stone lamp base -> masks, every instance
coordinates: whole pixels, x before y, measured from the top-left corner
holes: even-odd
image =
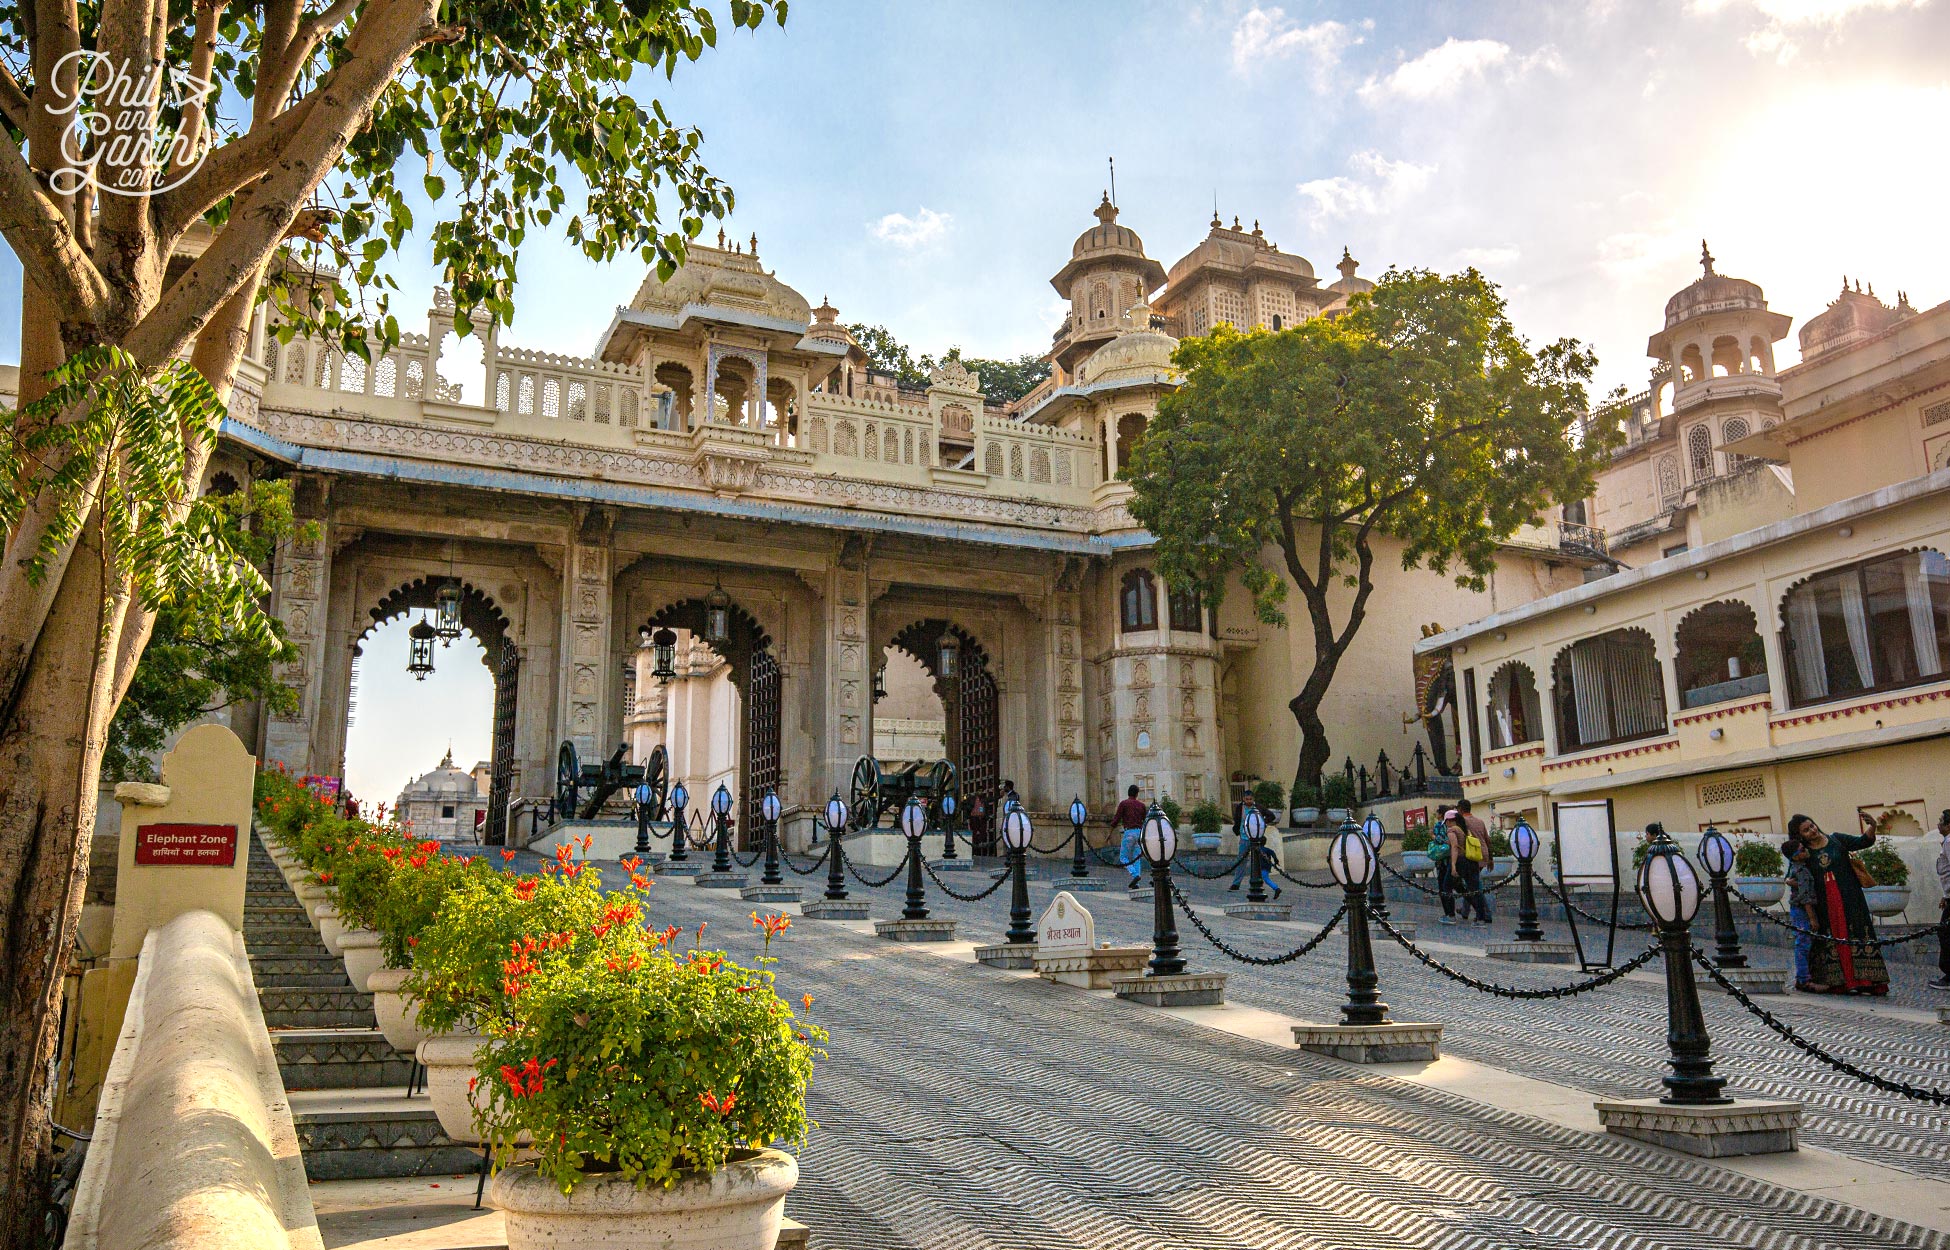
[[[801,912],[803,917],[826,920],[863,920],[869,917],[869,903],[859,900],[831,900],[820,898],[802,905]]]
[[[1224,1004],[1226,973],[1186,973],[1169,976],[1150,976],[1113,980],[1112,985],[1117,997],[1156,1007],[1175,1007]]]
[[[1432,1061],[1439,1057],[1439,1044],[1443,1026],[1438,1023],[1388,1023],[1376,1025],[1301,1024],[1292,1027],[1294,1042],[1299,1048],[1352,1063],[1369,1064],[1393,1062]]]
[[[771,885],[760,883],[743,886],[740,896],[747,901],[800,903],[802,896],[800,887],[787,884]]]
[[[874,928],[877,936],[897,941],[914,942],[944,942],[953,941],[955,937],[955,920],[930,918],[919,920],[898,919],[875,922]]]
[[[1737,1099],[1719,1106],[1694,1106],[1666,1104],[1655,1098],[1625,1100],[1598,1100],[1595,1105],[1605,1131],[1693,1155],[1711,1158],[1796,1151],[1802,1109],[1799,1102]]]
[[[1569,964],[1577,961],[1575,944],[1561,941],[1530,941],[1500,940],[1487,943],[1485,952],[1487,957],[1510,962],[1538,964]]]
[[[976,959],[984,965],[1010,970],[1033,970],[1038,949],[1035,943],[999,943],[999,944],[976,946],[975,953]]]

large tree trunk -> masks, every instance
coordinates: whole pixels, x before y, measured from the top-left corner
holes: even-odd
[[[120,602],[104,609],[99,551],[91,533],[78,545],[24,673],[18,696],[0,720],[0,897],[9,901],[0,928],[0,984],[4,984],[7,1023],[0,1036],[0,1246],[20,1250],[44,1244],[41,1233],[51,1144],[51,1097],[58,1038],[55,1026],[62,979],[82,903],[86,856],[80,835],[93,829],[102,749],[111,708],[107,661],[119,632]]]

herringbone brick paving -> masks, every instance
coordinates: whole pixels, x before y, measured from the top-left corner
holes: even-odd
[[[834,1034],[810,1096],[816,1129],[790,1209],[828,1244],[856,1250],[915,1247],[1585,1247],[1950,1247],[1950,1239],[1623,1141],[1551,1126],[1455,1096],[1202,1028],[1167,1014],[973,966],[804,920],[777,952],[782,993],[815,993],[814,1017]],[[1535,1020],[1447,983],[1414,988],[1413,974],[1433,979],[1397,952],[1383,954],[1383,989],[1420,1019],[1422,997],[1455,1022],[1444,1046],[1506,1068],[1593,1089],[1648,1093],[1660,1070],[1663,998],[1653,986],[1619,985],[1616,1005],[1594,1011],[1591,1000],[1537,1005]],[[1815,1087],[1809,1117],[1863,1158],[1933,1173],[1942,1163],[1944,1119],[1878,1095],[1853,1099]],[[1325,1019],[1337,997],[1342,951],[1333,939],[1299,967],[1261,974],[1232,963],[1234,999]],[[657,922],[710,920],[704,943],[748,958],[759,952],[740,901],[672,883],[655,896]],[[1805,1083],[1807,1066],[1763,1040],[1744,1048],[1732,1016],[1712,1002],[1717,1048],[1742,1091],[1753,1089],[1748,1055]],[[1149,910],[1121,899],[1093,900],[1103,938],[1133,941],[1149,933]],[[963,938],[992,936],[1006,923],[1006,892],[979,905],[929,900],[967,918]],[[1236,923],[1224,932],[1261,950],[1297,944],[1296,928]],[[1471,960],[1471,971],[1540,985],[1572,974]],[[1848,1032],[1847,1015],[1802,1008],[1822,1037]],[[894,915],[900,896],[894,888],[872,893],[876,914]],[[1196,967],[1217,967],[1216,957],[1188,932]],[[1536,1046],[1543,1020],[1562,1020],[1549,1046]],[[1574,1080],[1541,1062],[1560,1053]]]

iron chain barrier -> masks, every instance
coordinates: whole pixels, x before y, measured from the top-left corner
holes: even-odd
[[[903,874],[906,868],[906,857],[885,877],[877,881],[871,880],[859,872],[850,858],[843,858],[844,867],[860,884],[871,889],[877,889],[883,887]]]
[[[1950,1107],[1950,1091],[1933,1089],[1877,1076],[1844,1059],[1834,1055],[1803,1037],[1792,1027],[1757,1004],[1735,984],[1724,976],[1717,966],[1698,948],[1694,946],[1691,957],[1711,979],[1771,1030],[1788,1042],[1819,1062],[1877,1089],[1916,1101]]]
[[[1330,918],[1319,932],[1296,949],[1277,956],[1255,956],[1232,947],[1214,933],[1188,904],[1176,881],[1171,881],[1171,889],[1175,903],[1204,938],[1222,953],[1239,962],[1254,966],[1265,967],[1279,966],[1296,961],[1317,948],[1339,924],[1346,915],[1347,908],[1345,904]]]
[[[985,889],[973,894],[959,893],[947,884],[936,872],[932,865],[922,858],[922,868],[940,889],[952,898],[966,902],[976,902],[987,898],[1011,880],[1013,875],[1013,868],[999,876]]]
[[[793,862],[791,854],[781,849],[780,861],[791,871],[797,875],[809,877],[816,875],[824,870],[836,844],[828,841],[826,848],[812,864],[811,868],[801,869]]]
[[[1627,962],[1589,979],[1565,985],[1533,989],[1507,986],[1481,980],[1448,966],[1418,947],[1401,933],[1384,917],[1370,913],[1370,918],[1391,938],[1427,967],[1470,988],[1499,997],[1517,1000],[1544,1000],[1568,998],[1606,986],[1643,967],[1661,952],[1656,944]]]
[[[1729,892],[1757,916],[1771,924],[1800,936],[1836,945],[1845,945],[1857,949],[1878,949],[1897,946],[1934,936],[1940,931],[1940,926],[1925,926],[1913,933],[1889,938],[1837,938],[1819,931],[1800,927],[1788,920],[1770,913],[1734,890]]]
[[[1535,884],[1552,897],[1578,915],[1593,923],[1601,925],[1610,925],[1615,922],[1606,917],[1596,915],[1571,902],[1565,894],[1561,893],[1541,878],[1536,878]],[[1616,922],[1617,929],[1635,932],[1650,933],[1656,931],[1656,926],[1650,923]]]

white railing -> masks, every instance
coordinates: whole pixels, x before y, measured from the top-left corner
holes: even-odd
[[[370,362],[344,353],[338,347],[320,339],[296,338],[282,344],[273,332],[266,336],[262,359],[268,383],[350,395],[458,402],[461,388],[438,377],[433,350],[426,335],[403,333],[399,345]]]
[[[647,406],[645,379],[640,368],[525,349],[498,348],[488,370],[488,406],[508,415],[629,428],[651,424],[642,410]]]
[[[927,409],[848,397],[815,395],[809,405],[799,443],[802,449],[860,465],[872,464],[927,468],[938,463],[938,426]],[[848,472],[859,473],[861,468],[848,468]]]
[[[1087,487],[1098,441],[1091,435],[983,416],[976,423],[977,442],[975,468],[995,479],[1058,487]]]

